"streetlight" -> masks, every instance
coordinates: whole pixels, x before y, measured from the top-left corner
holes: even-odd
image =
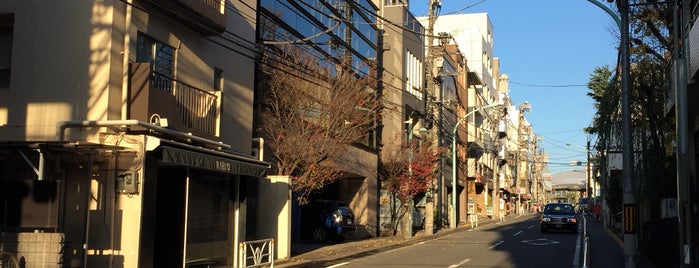
[[[629,48],[629,0],[622,0],[616,1],[621,17],[602,4],[595,0],[587,0],[601,8],[606,12],[616,21],[620,31],[620,49],[622,102],[622,156],[623,206],[624,210],[623,217],[623,221],[631,224],[624,224],[623,229],[624,237],[623,235],[625,259],[625,267],[630,268],[635,267],[637,235],[636,236],[637,219],[634,215],[639,211],[633,193],[632,171],[633,163],[632,140],[630,106],[630,96],[631,96],[629,79],[630,71]],[[628,230],[629,226],[632,230]]]
[[[450,224],[450,229],[455,229],[457,224],[457,219],[456,221],[457,214],[456,199],[457,177],[456,142],[457,138],[456,133],[461,122],[474,113],[483,109],[489,108],[501,105],[500,103],[496,103],[480,107],[479,107],[469,112],[458,120],[455,125],[452,132],[452,201],[452,218]],[[467,192],[469,187],[466,187]]]

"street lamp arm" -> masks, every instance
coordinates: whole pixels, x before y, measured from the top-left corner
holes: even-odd
[[[452,133],[454,135],[456,135],[456,132],[460,124],[468,117],[474,113],[483,109],[489,108],[501,105],[500,103],[493,103],[495,104],[491,104],[477,108],[472,111],[469,112],[465,115],[459,118],[454,127]]]
[[[474,113],[480,110],[492,107],[502,105],[499,103],[495,103],[485,106],[479,107],[469,112],[465,115],[459,118],[460,119],[456,122],[452,132],[452,212],[452,220],[450,223],[450,228],[452,229],[456,228],[456,224],[457,222],[456,218],[457,214],[456,203],[456,189],[457,185],[456,180],[457,174],[456,142],[457,138],[456,133],[460,124],[468,117]]]
[[[610,15],[615,21],[619,29],[621,29],[621,21],[619,16],[612,10],[608,7],[598,1],[594,0],[588,0],[588,2],[590,2],[596,5],[602,9]]]

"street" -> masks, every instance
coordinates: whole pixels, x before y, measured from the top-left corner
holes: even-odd
[[[538,214],[531,214],[508,219],[508,221],[491,224],[474,229],[460,231],[438,238],[368,256],[340,260],[336,262],[326,263],[325,267],[444,267],[448,268],[463,267],[583,267],[583,233],[582,228],[577,234],[567,231],[552,231],[542,234],[539,229]],[[619,247],[612,239],[602,239],[604,235],[609,235],[595,222],[589,222],[588,229],[597,232],[595,239],[598,250],[592,251],[592,254],[598,254],[602,257],[596,261],[594,267],[618,267],[620,258]],[[609,254],[616,260],[609,261]],[[597,256],[593,255],[589,259],[593,259]]]

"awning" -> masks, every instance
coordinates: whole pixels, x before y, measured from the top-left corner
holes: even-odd
[[[271,167],[268,163],[251,158],[225,152],[212,150],[193,146],[188,146],[184,148],[179,148],[168,146],[161,146],[162,152],[162,158],[163,162],[172,163],[191,167],[232,174],[249,176],[254,177],[265,177],[267,170]]]

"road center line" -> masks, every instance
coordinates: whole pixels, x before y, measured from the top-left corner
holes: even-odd
[[[454,264],[447,267],[449,268],[455,268],[460,266],[470,261],[470,259],[465,259],[463,260],[457,264]]]
[[[489,249],[492,249],[503,243],[504,243],[504,241],[500,241],[495,244],[489,247]]]
[[[512,236],[516,236],[524,232],[522,231],[520,231],[516,233]]]
[[[532,225],[527,228],[530,229],[531,229],[535,227],[535,225]]]

